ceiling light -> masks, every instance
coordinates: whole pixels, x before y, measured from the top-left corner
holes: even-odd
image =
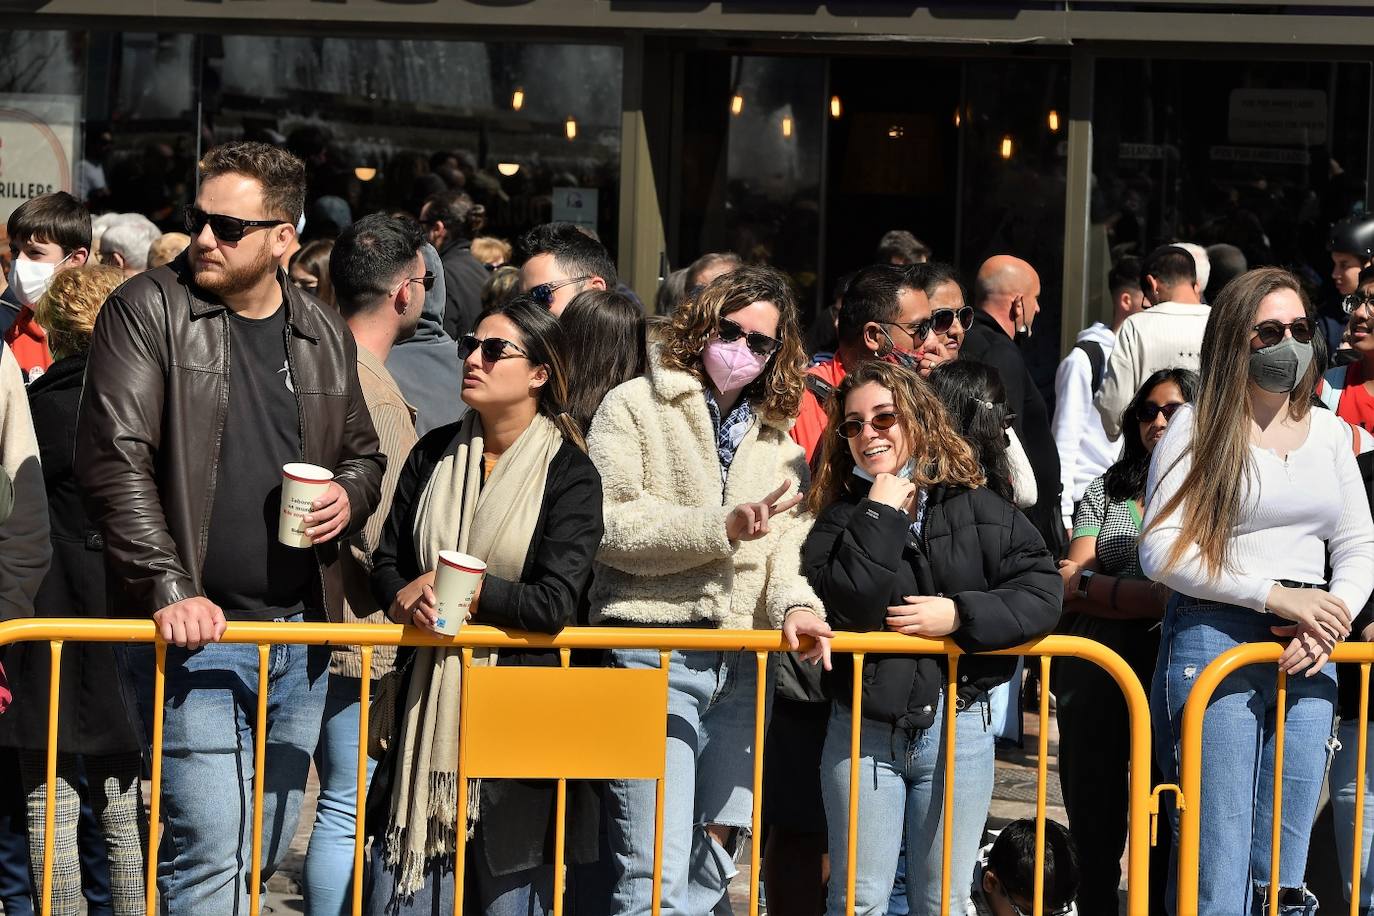
[[[511,105],[513,110],[520,111],[524,105],[525,95],[523,88],[516,88],[513,93]]]
[[[830,100],[829,108],[832,119],[839,119],[842,115],[842,106],[840,97],[837,95],[833,95]]]
[[[361,166],[354,169],[354,174],[357,179],[362,182],[371,182],[376,176],[378,170],[374,167],[369,167]]]
[[[565,126],[565,133],[568,140],[574,140],[577,135],[577,123],[573,117],[569,116],[566,121]]]
[[[1048,114],[1048,125],[1051,132],[1057,133],[1060,129],[1060,117],[1058,111],[1051,109]]]
[[[742,95],[735,94],[732,98],[730,105],[731,114],[738,117],[742,112],[744,105],[744,100]]]
[[[783,116],[781,124],[782,133],[784,137],[791,137],[793,133],[793,119],[789,116]]]
[[[1002,138],[1000,146],[1000,156],[1005,160],[1012,158],[1013,152],[1013,141],[1011,136],[1007,135]]]
[[[509,177],[516,175],[519,171],[520,165],[514,162],[498,162],[497,169],[502,176]]]

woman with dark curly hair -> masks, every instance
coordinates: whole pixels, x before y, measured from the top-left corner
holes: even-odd
[[[808,479],[803,450],[787,435],[800,401],[806,360],[792,291],[785,276],[772,268],[750,266],[718,277],[685,302],[663,329],[650,357],[648,373],[609,392],[592,421],[588,451],[603,479],[605,529],[590,594],[591,622],[598,625],[782,630],[795,648],[802,634],[820,639],[805,655],[814,662],[829,654],[823,606],[800,572],[800,547],[811,521],[796,509]],[[666,765],[662,891],[665,912],[714,913],[735,873],[733,851],[747,840],[751,823],[757,673],[753,653],[673,651],[669,665],[669,711],[672,718]],[[652,910],[655,790],[649,781],[619,781],[607,790],[616,888],[608,913],[647,914]],[[611,657],[618,668],[658,668],[660,652],[616,650]]]

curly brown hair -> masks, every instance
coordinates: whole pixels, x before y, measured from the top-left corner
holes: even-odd
[[[913,483],[922,491],[936,484],[949,484],[975,488],[985,485],[985,476],[971,446],[958,432],[942,403],[929,385],[914,372],[901,366],[880,361],[868,361],[843,378],[828,406],[828,421],[821,440],[822,446],[819,468],[807,498],[808,507],[816,514],[841,497],[852,476],[855,464],[848,441],[839,435],[838,426],[845,418],[845,403],[850,393],[869,383],[877,384],[892,393],[894,409],[914,461]]]
[[[720,319],[759,301],[771,302],[779,311],[777,338],[781,343],[762,374],[744,390],[741,396],[756,404],[771,420],[783,422],[795,417],[800,408],[807,357],[801,334],[795,297],[789,279],[778,270],[765,266],[745,266],[717,278],[682,304],[659,334],[662,345],[660,360],[665,367],[690,373],[705,386],[709,383],[702,365],[702,352],[708,341],[717,334]]]
[[[49,346],[54,357],[58,359],[87,352],[98,313],[108,297],[125,280],[122,271],[117,267],[90,264],[60,271],[53,278],[47,290],[34,306],[35,320],[47,331]]]

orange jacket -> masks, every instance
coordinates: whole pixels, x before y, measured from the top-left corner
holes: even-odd
[[[53,361],[47,342],[46,332],[35,322],[33,308],[25,306],[12,326],[3,337],[11,348],[27,385],[45,372],[51,365]]]
[[[799,414],[795,423],[790,432],[791,438],[805,449],[807,463],[812,463],[814,454],[824,432],[828,419],[827,409],[820,402],[808,386],[803,393]],[[814,366],[807,373],[815,376],[833,387],[837,387],[847,374],[837,357]]]

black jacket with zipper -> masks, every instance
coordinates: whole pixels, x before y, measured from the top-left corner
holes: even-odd
[[[972,653],[1012,647],[1050,633],[1060,617],[1064,589],[1054,561],[1034,527],[1019,511],[989,490],[938,485],[929,489],[919,539],[910,532],[911,518],[904,512],[866,498],[870,485],[855,476],[844,497],[823,510],[803,548],[803,569],[826,606],[832,628],[863,632],[884,631],[889,607],[904,604],[904,596],[942,595],[955,601],[960,625],[950,636],[962,651]],[[863,717],[909,731],[929,728],[946,678],[945,656],[873,654],[865,657],[863,675]],[[963,657],[958,664],[958,706],[1010,678],[1016,665],[1013,657]],[[848,655],[837,655],[830,679],[832,696],[848,705],[853,663]]]

